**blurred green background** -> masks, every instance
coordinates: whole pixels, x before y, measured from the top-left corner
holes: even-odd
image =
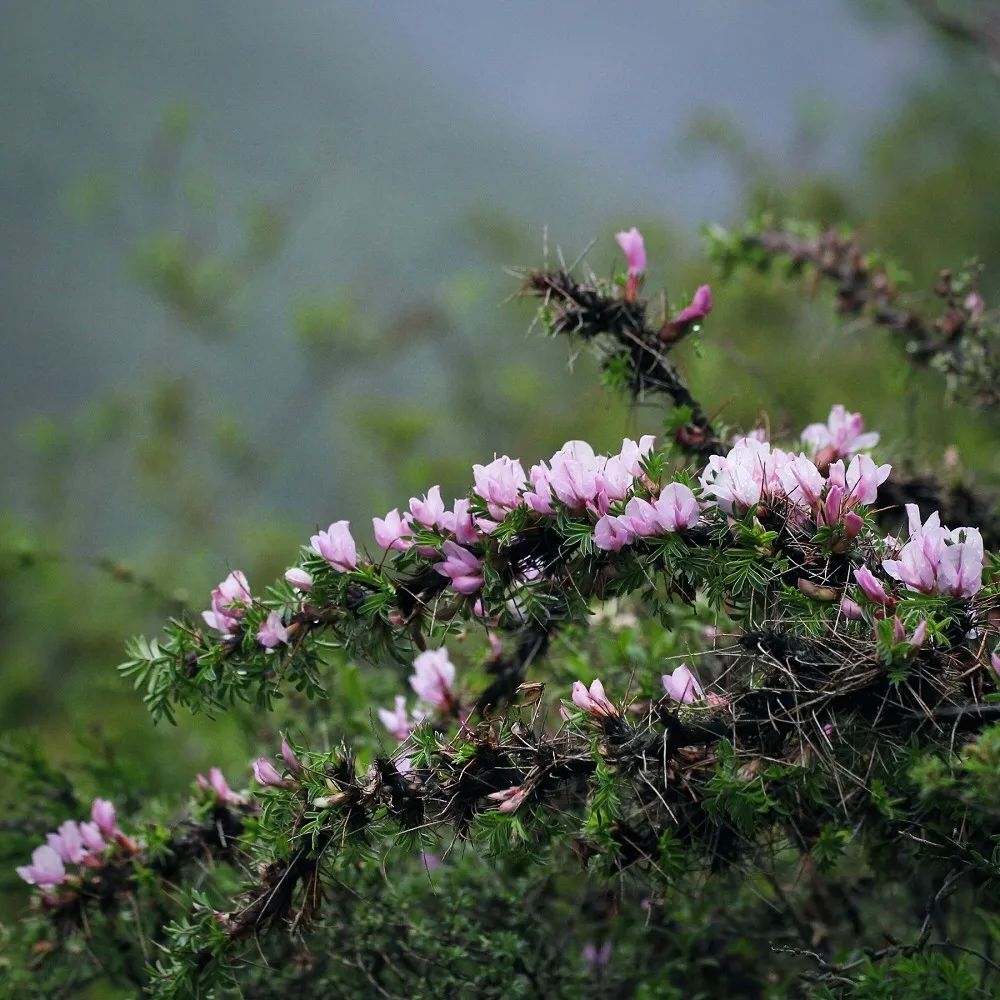
[[[238,566],[260,587],[284,570],[315,526],[350,517],[359,540],[371,544],[370,519],[438,481],[451,497],[468,489],[472,463],[505,452],[531,463],[576,436],[603,446],[661,427],[662,412],[630,409],[601,391],[593,364],[533,332],[511,268],[581,255],[599,274],[611,271],[615,230],[637,224],[648,237],[651,289],[680,302],[710,275],[697,224],[737,225],[755,211],[855,226],[929,291],[938,268],[982,259],[987,302],[998,289],[1000,84],[987,56],[933,28],[906,0],[686,4],[511,1],[501,5],[267,2],[8,1],[0,34],[0,234],[0,320],[6,357],[0,442],[0,731],[34,731],[54,759],[87,774],[83,784],[134,807],[146,797],[178,793],[213,762],[245,781],[247,760],[273,732],[274,721],[244,713],[155,729],[115,671],[125,636],[152,631],[179,607],[201,610],[214,583]],[[863,411],[895,465],[940,471],[943,459],[983,486],[1000,483],[1000,459],[987,442],[987,419],[946,403],[939,378],[906,370],[883,335],[835,321],[823,292],[751,274],[715,287],[717,308],[701,340],[684,346],[684,363],[697,394],[733,426],[765,415],[776,432],[823,418],[835,401]],[[0,869],[0,888],[14,889],[13,862]],[[954,4],[971,18],[982,6]]]

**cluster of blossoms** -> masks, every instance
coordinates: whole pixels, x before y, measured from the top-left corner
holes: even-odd
[[[396,696],[393,709],[378,708],[378,714],[381,722],[392,736],[401,742],[405,741],[416,726],[433,712],[446,716],[460,716],[460,704],[454,690],[456,671],[446,648],[421,652],[415,659],[413,665],[414,671],[408,680],[418,699],[417,709],[407,711],[405,695]]]
[[[100,868],[109,849],[117,844],[129,851],[135,851],[136,844],[118,828],[114,806],[111,802],[98,798],[93,801],[90,820],[77,823],[69,820],[60,825],[57,831],[47,834],[46,843],[34,849],[30,865],[17,867],[16,872],[28,884],[44,888],[60,885],[74,878],[73,873],[67,871],[66,865]]]

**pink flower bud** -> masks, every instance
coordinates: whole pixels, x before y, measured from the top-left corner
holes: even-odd
[[[702,285],[696,291],[691,303],[679,312],[670,323],[674,328],[683,327],[696,323],[700,323],[712,311],[713,301],[710,286]]]
[[[923,619],[916,628],[910,638],[910,643],[914,648],[918,648],[922,647],[925,641],[928,627],[927,619]]]
[[[121,832],[116,823],[116,815],[114,805],[109,801],[98,798],[92,803],[91,817],[101,833],[108,839],[117,838]]]
[[[280,751],[283,759],[290,772],[295,775],[300,775],[303,771],[303,767],[297,756],[288,742],[283,738],[280,745]]]
[[[287,570],[284,576],[286,582],[296,589],[303,592],[310,592],[313,588],[313,580],[310,574],[306,571],[298,567],[294,567]]]
[[[522,803],[526,794],[524,790],[519,786],[515,786],[495,793],[491,793],[486,797],[500,803],[497,811],[501,813],[512,813],[516,811]]]
[[[860,620],[864,617],[860,605],[845,595],[840,602],[841,611],[847,619],[855,621]]]
[[[893,603],[882,585],[865,565],[854,570],[854,578],[867,598],[873,602],[884,606],[888,606]]]
[[[893,632],[893,640],[896,644],[905,641],[906,637],[905,629],[901,620],[895,615],[892,620]]]

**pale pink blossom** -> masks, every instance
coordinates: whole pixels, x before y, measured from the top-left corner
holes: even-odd
[[[639,537],[646,537],[658,534],[663,530],[658,512],[651,503],[638,497],[632,497],[625,506],[624,512],[618,520],[625,530]],[[607,519],[609,515],[605,515],[601,520]],[[604,548],[599,542],[597,547]]]
[[[48,845],[38,846],[33,852],[31,865],[17,867],[16,872],[24,881],[31,885],[44,886],[52,886],[62,884],[66,878],[64,863],[58,852]]]
[[[808,425],[802,433],[802,440],[814,458],[823,450],[829,449],[832,458],[849,458],[858,452],[870,449],[879,443],[879,434],[874,432],[864,433],[862,414],[848,412],[843,405],[837,404],[832,407],[826,424],[816,423]]]
[[[552,493],[549,483],[550,470],[546,464],[542,462],[532,467],[529,474],[531,490],[525,492],[523,498],[529,508],[539,514],[549,515],[553,513],[552,502]]]
[[[686,663],[682,663],[672,673],[663,675],[661,679],[664,690],[671,699],[683,703],[691,703],[702,698],[704,693],[702,688]]]
[[[719,507],[726,513],[740,515],[769,495],[783,496],[785,492],[781,481],[782,470],[794,457],[779,449],[773,449],[769,443],[751,438],[739,438],[726,456],[712,455],[700,478],[704,493],[715,498]]]
[[[115,839],[122,835],[116,823],[116,814],[114,806],[110,801],[98,798],[93,801],[91,812],[91,819],[97,826],[100,832],[108,839]]]
[[[220,802],[231,805],[240,805],[245,804],[245,799],[232,790],[220,768],[212,767],[209,772],[208,780],[201,774],[196,774],[196,782],[201,790],[212,794]]]
[[[861,504],[868,505],[874,503],[877,498],[878,488],[888,477],[891,471],[891,466],[887,464],[877,466],[868,455],[856,455],[845,470],[842,460],[837,460],[830,465],[828,477],[831,484],[841,488],[844,494],[843,505],[850,506]]]
[[[84,847],[90,856],[94,856],[100,854],[106,848],[107,844],[96,823],[92,822],[81,822],[79,825],[80,836]]]
[[[501,456],[486,466],[477,464],[473,466],[475,491],[486,503],[490,515],[499,521],[503,519],[507,512],[520,505],[522,488],[526,485],[526,477],[520,462],[507,456]]]
[[[606,696],[604,686],[598,678],[591,683],[589,690],[581,681],[575,681],[572,687],[572,701],[580,709],[597,718],[618,717],[618,711]]]
[[[515,786],[504,790],[492,793],[487,796],[490,799],[500,803],[497,811],[501,813],[512,813],[516,811],[524,800],[526,793],[520,786]]]
[[[665,486],[653,504],[662,529],[667,532],[682,532],[695,526],[700,518],[701,511],[700,506],[691,489],[682,483],[672,482]]]
[[[1000,651],[996,651],[990,654],[990,664],[995,673],[1000,674]]]
[[[460,498],[455,501],[451,512],[446,511],[442,518],[441,526],[454,535],[455,540],[462,545],[469,545],[474,544],[481,540],[481,533],[474,518],[470,512],[471,502],[468,498]],[[492,531],[493,523],[489,522]]]
[[[358,560],[356,545],[350,531],[350,522],[345,520],[332,523],[326,531],[320,531],[310,539],[312,550],[322,557],[338,572],[348,572],[357,568]]]
[[[201,613],[206,623],[224,636],[230,636],[235,632],[252,598],[246,576],[241,571],[237,570],[230,573],[211,593],[211,609]]]
[[[981,294],[977,291],[971,291],[966,296],[963,303],[965,309],[973,319],[977,319],[981,317],[985,310],[985,302]]]
[[[409,514],[400,515],[398,508],[386,513],[385,518],[372,518],[375,539],[378,545],[388,550],[405,551],[412,546],[412,528]]]
[[[840,603],[841,610],[845,617],[849,620],[857,621],[863,619],[863,613],[860,605],[849,597],[844,596]]]
[[[428,705],[439,710],[447,711],[453,707],[455,699],[452,690],[455,679],[455,666],[451,663],[447,649],[443,647],[437,650],[428,650],[421,653],[413,660],[414,673],[409,679],[410,685],[419,698]]]
[[[810,508],[818,504],[826,482],[811,459],[801,454],[794,457],[782,467],[779,476],[781,484],[788,499]]]
[[[618,457],[624,467],[633,478],[638,478],[643,474],[642,465],[643,459],[652,452],[655,444],[655,435],[643,435],[638,442],[628,438],[624,438],[621,450]]]
[[[83,859],[86,852],[78,825],[74,821],[68,820],[59,826],[57,832],[47,834],[47,840],[48,846],[55,850],[64,863],[79,864]]]
[[[443,543],[442,548],[445,559],[434,566],[435,571],[450,579],[452,587],[460,594],[471,595],[482,589],[484,582],[482,572],[483,560],[456,543],[449,540]]]
[[[306,571],[298,567],[294,567],[289,569],[285,572],[284,577],[287,583],[296,589],[302,592],[310,592],[313,588],[313,580],[311,575]]]
[[[282,643],[287,644],[289,640],[289,631],[283,624],[280,613],[276,611],[271,611],[259,629],[257,639],[260,644],[268,650],[272,650]]]
[[[400,741],[405,741],[409,736],[417,722],[409,714],[406,708],[406,700],[404,696],[396,696],[394,702],[394,709],[390,710],[382,708],[377,709],[378,716],[383,725],[394,738]]]
[[[414,519],[426,528],[433,528],[439,525],[445,512],[445,506],[441,494],[440,485],[434,485],[422,498],[412,497],[409,503],[410,511]]]
[[[624,546],[630,544],[634,539],[635,535],[624,518],[605,514],[598,520],[594,530],[594,544],[598,549],[617,552]]]
[[[911,590],[924,593],[937,593],[966,598],[974,596],[981,589],[984,549],[981,534],[976,528],[965,527],[949,530],[941,525],[938,512],[932,513],[922,525],[918,508],[912,503],[906,506],[909,526],[909,538],[899,551],[897,559],[883,560],[883,567],[888,574]]]
[[[909,641],[914,648],[918,648],[922,647],[926,639],[928,627],[928,623],[925,618],[917,626],[911,636]]]

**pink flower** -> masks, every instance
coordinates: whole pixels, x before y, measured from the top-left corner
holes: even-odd
[[[524,493],[523,498],[529,508],[539,514],[549,515],[553,513],[552,502],[552,493],[549,482],[550,471],[547,465],[543,462],[532,467],[529,474],[529,478],[532,489]]]
[[[43,845],[36,848],[32,854],[32,863],[27,866],[16,867],[16,872],[24,881],[31,885],[44,886],[52,886],[61,884],[67,879],[63,861],[57,852],[51,846]]]
[[[57,833],[48,833],[47,838],[48,846],[54,849],[64,863],[78,864],[84,859],[85,850],[78,824],[72,821],[65,821],[58,829]]]
[[[877,498],[878,488],[888,477],[891,471],[891,465],[885,464],[877,467],[868,455],[857,455],[851,461],[845,472],[843,463],[840,459],[830,465],[828,474],[830,483],[844,490],[846,504],[852,506],[859,504],[872,504]]]
[[[245,803],[245,799],[233,791],[228,784],[220,768],[211,767],[208,780],[201,774],[196,774],[196,780],[200,789],[207,792],[211,792],[220,802],[233,805],[241,805]]]
[[[306,571],[297,567],[289,568],[285,573],[284,578],[289,585],[302,592],[310,592],[313,588],[313,580],[311,575]]]
[[[992,669],[1000,676],[1000,651],[996,651],[992,653],[991,652],[990,661]]]
[[[497,811],[501,813],[511,813],[515,812],[524,800],[526,793],[520,786],[514,786],[507,789],[489,794],[487,797],[500,803]]]
[[[503,519],[507,512],[520,505],[521,501],[520,491],[526,485],[526,477],[520,462],[501,455],[488,465],[473,465],[475,491],[486,503],[491,516],[499,521]]]
[[[412,546],[410,516],[406,514],[400,515],[398,509],[393,509],[387,513],[384,519],[378,518],[372,518],[375,539],[378,545],[388,550],[405,551]]]
[[[440,574],[450,578],[452,587],[461,594],[471,595],[483,588],[482,560],[466,549],[452,541],[444,541],[442,549],[446,559],[434,565],[434,569]]]
[[[779,449],[773,449],[768,442],[747,437],[738,439],[726,456],[712,455],[700,479],[704,492],[714,497],[720,509],[729,514],[741,515],[755,505],[766,495],[784,495],[781,477],[782,470],[794,457]]]
[[[446,647],[433,651],[429,650],[421,653],[414,659],[414,673],[410,678],[410,685],[420,699],[428,705],[443,711],[450,710],[455,701],[452,689],[455,679],[455,667],[451,662]]]
[[[280,613],[276,611],[271,611],[258,631],[257,638],[258,642],[268,650],[272,650],[282,643],[287,644],[289,640],[289,634],[287,628],[283,625]]]
[[[702,285],[696,291],[690,304],[679,312],[671,322],[671,326],[677,328],[700,322],[712,311],[713,301],[710,286]]]
[[[848,620],[856,621],[863,619],[863,613],[859,604],[846,596],[841,599],[840,605],[841,611]]]
[[[582,961],[585,968],[592,973],[598,973],[604,970],[609,964],[612,953],[612,945],[609,940],[598,948],[591,942],[586,943],[582,950]]]
[[[814,458],[821,450],[830,449],[832,458],[849,458],[857,452],[871,449],[877,445],[880,437],[878,433],[863,433],[863,419],[859,413],[849,413],[843,405],[837,404],[832,407],[826,424],[815,423],[805,427],[801,437]]]
[[[579,708],[596,718],[618,717],[619,713],[613,704],[607,699],[602,682],[598,679],[594,679],[588,690],[581,681],[575,681],[572,687],[572,701]]]
[[[569,441],[552,457],[547,478],[548,486],[558,499],[571,509],[579,510],[594,504],[599,490],[598,476],[603,471],[604,461],[598,459],[590,445],[583,441]]]
[[[882,585],[866,566],[862,566],[854,570],[853,575],[865,596],[871,601],[882,606],[889,606],[894,603],[887,593]]]
[[[656,535],[663,529],[657,511],[651,503],[638,497],[632,497],[626,505],[624,513],[620,518],[612,518],[608,515],[604,515],[601,520],[618,521],[625,534],[629,532],[639,537],[646,537]],[[612,538],[612,525],[607,526],[608,538]],[[605,545],[598,542],[598,547],[605,549]],[[604,529],[602,529],[602,540],[605,536]]]
[[[116,823],[116,815],[114,806],[110,801],[98,798],[92,803],[91,817],[101,833],[108,839],[114,839],[122,835]]]
[[[423,498],[411,498],[409,505],[411,513],[414,519],[425,527],[432,528],[438,526],[445,512],[445,506],[441,494],[440,485],[434,485]]]
[[[914,648],[918,648],[922,647],[925,641],[929,622],[925,619],[918,624],[910,638],[910,643]]]
[[[356,545],[350,531],[350,521],[342,520],[330,525],[328,529],[312,536],[310,540],[312,550],[322,557],[338,572],[347,572],[356,568],[358,564]]]
[[[80,836],[84,847],[90,856],[101,854],[107,845],[96,824],[92,822],[81,822],[79,825]]]
[[[705,693],[687,665],[683,663],[670,674],[663,675],[661,679],[666,694],[673,700],[683,703],[691,703],[702,698]]]
[[[252,599],[246,576],[239,570],[230,573],[211,593],[211,609],[201,613],[206,623],[224,636],[232,636]]]
[[[627,285],[627,294],[629,298],[634,298],[637,293],[641,276],[645,273],[647,265],[647,257],[643,237],[635,226],[629,230],[616,233],[615,238],[626,258],[628,280]]]
[[[297,775],[301,774],[304,769],[302,765],[287,739],[283,738],[280,745],[280,753],[287,767],[292,774]]]
[[[631,543],[635,537],[626,520],[622,517],[618,517],[605,514],[598,521],[594,530],[594,543],[597,548],[606,551],[619,551],[622,547]]]
[[[780,481],[787,498],[810,508],[819,503],[821,494],[826,482],[811,459],[800,454],[783,466],[780,473]]]
[[[908,504],[909,540],[901,547],[897,559],[883,560],[883,567],[888,574],[911,590],[924,593],[937,593],[966,598],[972,597],[981,589],[984,552],[982,537],[978,529],[966,527],[950,530],[941,525],[938,512],[932,513],[922,525],[918,508],[913,504]]]
[[[404,696],[396,696],[393,711],[382,708],[377,709],[379,719],[391,735],[401,742],[407,740],[415,725],[415,720],[410,717],[406,708],[406,700]]]
[[[632,478],[638,478],[643,474],[642,462],[645,457],[652,452],[655,444],[655,435],[643,435],[638,442],[628,438],[624,439],[618,458],[625,469]]]
[[[701,513],[700,506],[691,489],[682,483],[672,482],[664,487],[656,501],[653,503],[662,529],[667,532],[679,532],[692,528],[697,524]]]
[[[451,512],[446,512],[442,517],[441,526],[454,535],[456,541],[463,546],[477,543],[481,538],[481,534],[470,512],[471,502],[468,498],[460,498],[455,501]]]
[[[263,786],[278,787],[285,787],[288,783],[277,770],[268,758],[261,756],[254,761],[252,767],[254,777],[258,783]]]

